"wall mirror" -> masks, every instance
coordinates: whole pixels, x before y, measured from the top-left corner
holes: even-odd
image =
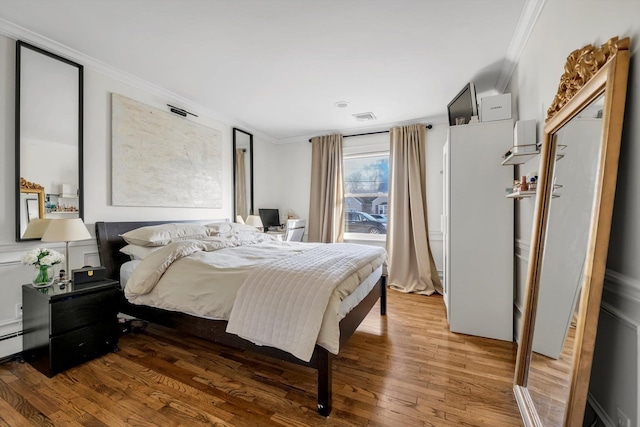
[[[556,97],[549,111],[545,127],[527,279],[527,290],[514,383],[515,397],[526,426],[582,426],[586,402],[605,271],[615,192],[626,92],[629,58],[629,39],[614,38],[598,48],[589,45],[572,53],[568,58]]]
[[[248,216],[253,214],[254,209],[253,176],[253,135],[249,133],[233,127],[233,158],[234,166],[233,170],[234,176],[234,218],[240,215],[244,221]]]
[[[16,128],[16,241],[39,239],[44,231],[46,220],[58,218],[83,218],[83,182],[82,178],[83,144],[83,66],[21,41],[16,42]],[[30,186],[38,186],[37,201],[42,208],[37,219],[29,206],[33,206],[33,191],[28,191]]]

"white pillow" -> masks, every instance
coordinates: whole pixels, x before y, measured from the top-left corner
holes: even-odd
[[[126,242],[130,244],[149,247],[166,245],[174,241],[203,238],[207,236],[207,229],[203,226],[198,224],[180,223],[168,223],[159,225],[143,227],[129,231],[121,235]]]
[[[236,234],[242,232],[260,232],[257,228],[250,225],[235,223],[227,222],[222,223],[218,223],[206,224],[205,227],[207,228],[209,236],[216,236],[220,234]]]
[[[127,245],[119,250],[121,252],[130,256],[132,260],[142,260],[152,253],[162,248],[159,246],[149,247],[134,245]]]
[[[233,223],[226,222],[222,222],[220,223],[216,223],[206,224],[205,226],[207,230],[207,232],[209,236],[213,236],[222,233],[227,233],[231,231],[231,224]]]

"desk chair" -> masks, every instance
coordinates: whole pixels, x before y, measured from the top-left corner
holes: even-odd
[[[289,241],[302,242],[306,224],[306,220],[298,219],[291,219],[287,220],[285,237],[284,236],[284,241]]]

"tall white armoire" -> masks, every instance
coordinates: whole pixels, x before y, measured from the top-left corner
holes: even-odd
[[[443,154],[444,194],[443,236],[444,240],[444,296],[450,330],[455,332],[509,341],[513,341],[513,300],[514,272],[513,201],[506,198],[505,189],[513,184],[513,168],[501,165],[502,155],[513,145],[513,122],[509,120],[463,125],[450,127]]]

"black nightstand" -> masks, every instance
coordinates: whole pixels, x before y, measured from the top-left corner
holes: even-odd
[[[117,350],[118,336],[118,326],[117,322],[118,302],[121,294],[119,282],[112,280],[105,280],[75,286],[67,285],[65,289],[60,289],[57,284],[44,288],[36,289],[31,284],[22,286],[23,322],[23,350],[24,360],[49,377],[108,352]]]

